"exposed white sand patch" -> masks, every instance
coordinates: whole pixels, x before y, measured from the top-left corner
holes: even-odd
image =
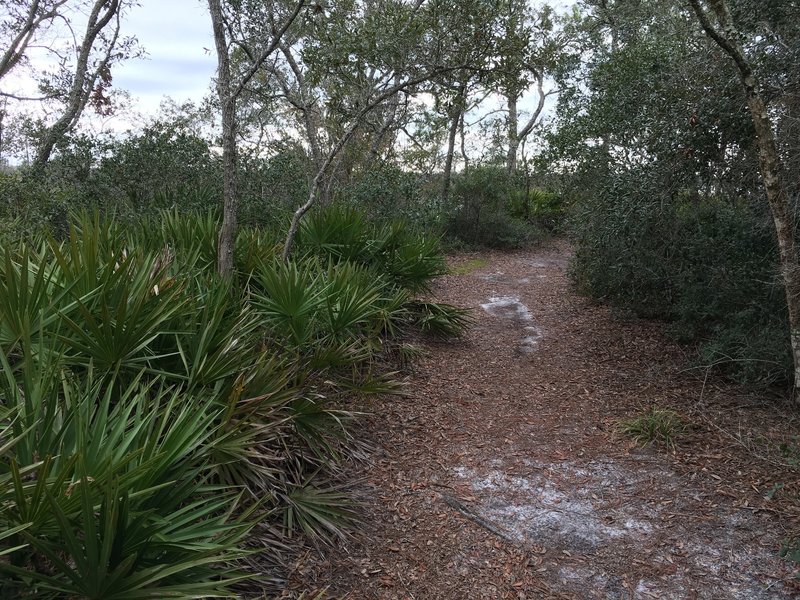
[[[765,584],[760,574],[762,564],[775,559],[775,552],[753,543],[758,518],[747,512],[719,513],[714,522],[693,521],[683,524],[673,519],[676,505],[645,504],[641,502],[620,502],[616,497],[635,498],[660,478],[660,485],[678,489],[683,485],[677,475],[661,468],[642,465],[630,468],[610,460],[577,464],[571,461],[548,463],[526,459],[523,474],[507,473],[495,459],[490,469],[473,469],[464,465],[453,469],[453,473],[467,484],[477,497],[470,500],[471,508],[483,518],[497,525],[522,544],[532,544],[565,551],[567,556],[587,556],[619,547],[627,549],[646,547],[654,536],[662,540],[657,547],[648,549],[647,560],[674,566],[672,575],[637,580],[623,589],[620,579],[590,564],[570,563],[560,565],[558,574],[563,585],[581,592],[584,598],[686,598],[688,594],[701,599],[727,598],[749,600],[792,597],[779,581]],[[690,583],[700,574],[708,581],[705,589],[695,589]]]
[[[523,329],[526,334],[521,343],[521,350],[524,352],[531,352],[535,350],[543,336],[541,330],[535,326],[527,326]]]
[[[541,257],[541,258],[527,262],[529,266],[537,269],[548,268],[556,268],[563,269],[568,265],[568,261],[563,258],[553,258]]]
[[[535,476],[530,478],[507,475],[496,469],[482,475],[463,466],[453,470],[460,478],[469,480],[472,491],[485,493],[487,501],[483,508],[484,517],[499,523],[522,542],[546,538],[565,538],[582,549],[592,549],[609,540],[627,536],[638,536],[652,531],[651,524],[636,519],[629,515],[619,515],[617,519],[599,515],[592,499],[577,497],[560,489],[545,477]]]
[[[506,274],[502,271],[495,271],[495,272],[484,274],[477,275],[478,278],[487,281],[497,282],[503,279]]]
[[[522,303],[518,297],[510,296],[500,296],[496,297],[490,297],[488,302],[480,305],[490,315],[506,318],[514,318],[526,321],[532,320],[529,309]]]
[[[533,320],[530,311],[526,305],[522,303],[518,297],[514,296],[496,296],[489,298],[488,302],[480,305],[483,310],[493,316],[518,322],[529,323]],[[541,329],[533,324],[524,327],[523,332],[523,336],[520,342],[519,351],[525,354],[535,351],[543,337]]]

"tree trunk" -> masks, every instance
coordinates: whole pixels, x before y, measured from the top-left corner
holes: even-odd
[[[544,81],[544,76],[542,72],[538,70],[534,70],[534,75],[537,82],[538,102],[536,108],[521,130],[518,130],[518,125],[517,98],[512,99],[510,93],[508,97],[509,113],[509,149],[507,163],[508,172],[512,174],[516,173],[518,162],[517,158],[520,144],[525,141],[537,122],[544,108],[545,101],[547,96],[543,89]]]
[[[282,42],[279,47],[287,62],[296,80],[296,91],[290,84],[279,70],[272,71],[278,79],[280,85],[287,99],[297,108],[301,111],[307,139],[311,153],[311,157],[315,174],[320,169],[324,160],[320,145],[319,126],[320,116],[316,98],[312,90],[308,88],[303,70],[297,62],[289,46]]]
[[[4,121],[6,114],[5,105],[4,103],[3,108],[0,108],[0,170],[4,165],[3,156],[5,151],[4,142]]]
[[[785,289],[790,327],[790,336],[793,355],[795,396],[796,401],[800,401],[800,266],[798,262],[798,253],[794,234],[795,230],[794,215],[790,205],[788,192],[784,177],[784,171],[767,108],[757,88],[755,79],[750,75],[742,78],[747,91],[748,105],[754,125],[759,149],[759,163],[761,176],[773,217],[780,253],[781,266]]]
[[[443,176],[441,195],[442,202],[446,203],[449,197],[452,177],[452,168],[454,160],[456,141],[459,130],[459,126],[463,123],[463,117],[465,110],[467,80],[464,76],[459,84],[458,91],[448,115],[451,119],[450,127],[448,133],[448,143]]]
[[[443,174],[441,197],[443,204],[448,201],[452,175],[452,167],[454,159],[456,139],[461,115],[459,110],[459,113],[451,116],[451,122],[448,134],[448,143]]]
[[[222,109],[222,152],[223,174],[223,219],[218,240],[217,271],[223,277],[230,275],[233,269],[238,207],[237,186],[237,159],[236,136],[235,99],[232,92],[230,64],[221,4],[220,0],[208,0],[218,61],[217,80],[217,91]]]
[[[518,128],[518,119],[517,96],[514,92],[507,93],[508,119],[507,125],[508,129],[508,148],[506,164],[507,170],[510,174],[514,174],[517,169],[517,154],[519,145]]]
[[[221,107],[223,182],[223,219],[218,238],[217,270],[221,276],[226,277],[232,273],[234,265],[235,244],[238,227],[238,200],[237,177],[238,161],[236,139],[237,128],[236,111],[236,101],[250,81],[264,65],[269,57],[277,48],[283,36],[298,16],[305,5],[305,0],[299,0],[291,13],[278,30],[273,29],[271,42],[263,46],[260,54],[245,52],[253,61],[234,88],[233,84],[225,21],[221,0],[208,0],[218,64],[216,85]]]
[[[800,266],[794,233],[795,229],[794,215],[790,204],[784,171],[767,106],[760,93],[758,81],[738,39],[739,35],[734,26],[727,3],[723,0],[711,0],[710,4],[722,29],[718,30],[712,23],[698,0],[689,0],[704,30],[735,62],[745,91],[749,110],[756,134],[756,142],[758,147],[760,172],[766,195],[772,214],[777,237],[789,319],[790,336],[794,365],[795,402],[800,402]]]
[[[469,169],[469,158],[466,150],[465,131],[465,113],[462,111],[460,118],[459,128],[460,136],[460,147],[462,158],[464,165],[463,169],[466,171]]]

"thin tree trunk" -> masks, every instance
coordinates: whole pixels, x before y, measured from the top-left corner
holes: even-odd
[[[452,173],[452,167],[454,160],[455,146],[460,116],[457,115],[452,118],[448,134],[448,143],[443,173],[443,177],[441,193],[441,198],[443,203],[447,202],[451,185]]]
[[[517,134],[517,142],[518,144],[526,140],[528,136],[537,122],[544,108],[545,100],[553,91],[545,93],[543,89],[544,81],[544,74],[534,69],[534,75],[536,79],[537,83],[538,102],[536,108],[527,122],[521,130]]]
[[[231,71],[222,8],[220,0],[208,0],[214,38],[218,60],[217,79],[216,87],[222,110],[222,152],[223,174],[223,218],[218,240],[217,270],[221,276],[227,276],[233,271],[236,230],[238,224],[237,219],[238,198],[237,193],[237,160],[235,103],[236,99],[232,92]]]
[[[735,62],[746,94],[749,111],[754,125],[759,153],[759,167],[766,195],[772,214],[778,242],[781,266],[787,303],[794,368],[795,401],[800,403],[800,267],[795,236],[795,222],[789,199],[784,170],[767,107],[759,91],[758,81],[738,39],[739,35],[734,26],[727,3],[723,0],[711,0],[710,4],[722,29],[718,30],[712,23],[698,0],[689,0],[704,30]]]
[[[208,0],[216,51],[218,59],[217,88],[222,114],[223,211],[223,219],[218,238],[217,270],[222,277],[232,274],[234,263],[235,244],[238,227],[238,200],[237,177],[238,161],[236,139],[237,132],[236,101],[249,82],[263,66],[267,59],[277,48],[283,36],[298,16],[305,5],[305,0],[299,0],[291,13],[279,29],[274,32],[272,40],[258,55],[247,53],[253,62],[234,88],[232,81],[230,59],[221,0]]]
[[[297,82],[298,97],[294,100],[292,88],[278,69],[274,71],[287,99],[292,104],[301,111],[315,171],[319,170],[323,162],[322,153],[319,141],[319,115],[314,94],[307,88],[305,76],[300,66],[295,59],[289,47],[282,42],[279,47]]]
[[[531,67],[537,82],[538,102],[536,108],[522,129],[518,130],[519,122],[517,102],[519,98],[513,97],[513,92],[509,93],[507,97],[509,114],[508,131],[508,138],[509,146],[507,160],[507,169],[510,174],[516,173],[518,166],[518,161],[517,157],[520,145],[528,136],[537,122],[544,108],[546,98],[552,91],[546,94],[543,89],[544,81],[544,77],[542,72]]]
[[[459,128],[460,134],[460,148],[462,157],[464,164],[464,171],[467,171],[469,167],[469,158],[466,151],[465,130],[465,112],[462,111],[460,118]]]
[[[0,110],[0,170],[4,167],[3,155],[5,150],[4,143],[4,121],[6,114],[5,102],[3,106]]]
[[[467,80],[465,76],[461,81],[449,115],[451,119],[450,128],[448,132],[448,143],[444,169],[441,196],[442,202],[446,203],[449,197],[449,193],[452,179],[452,168],[454,160],[456,140],[459,129],[459,125],[463,123],[463,117],[465,110]]]
[[[517,168],[517,153],[519,145],[518,128],[518,119],[517,96],[513,91],[507,94],[508,121],[507,124],[508,130],[507,134],[508,140],[508,148],[506,164],[507,170],[511,174],[515,173]]]
[[[307,133],[307,137],[311,151],[312,161],[316,170],[320,167],[323,161],[319,140],[319,121],[316,107],[312,104],[306,102],[303,109],[303,117],[304,123]]]

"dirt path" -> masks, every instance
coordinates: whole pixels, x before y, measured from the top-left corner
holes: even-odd
[[[769,463],[778,453],[754,461],[751,452],[769,453],[771,440],[791,440],[797,424],[762,399],[687,372],[681,350],[666,341],[658,324],[615,319],[608,308],[595,306],[571,292],[566,275],[568,247],[558,241],[533,252],[456,257],[452,262],[458,274],[444,277],[435,293],[438,300],[474,308],[477,323],[463,342],[432,345],[411,379],[410,397],[376,403],[359,434],[376,446],[369,463],[353,470],[367,511],[363,528],[352,541],[320,556],[310,553],[298,562],[290,583],[296,588],[329,587],[329,597],[427,600],[438,598],[791,598],[800,595],[791,568],[777,556],[782,541],[797,527],[798,470]],[[675,408],[693,427],[678,439],[675,450],[639,447],[617,431],[620,419],[638,415],[652,405]]]

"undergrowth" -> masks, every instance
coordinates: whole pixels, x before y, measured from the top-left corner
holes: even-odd
[[[450,269],[451,273],[458,275],[466,275],[483,268],[486,267],[489,263],[488,259],[482,258],[475,258]]]
[[[793,371],[785,297],[780,281],[774,229],[765,206],[733,198],[714,197],[702,198],[662,187],[645,172],[634,171],[619,175],[595,196],[576,203],[571,220],[577,248],[571,267],[572,277],[580,292],[646,318],[659,318],[670,322],[670,330],[677,341],[697,347],[698,364],[723,373],[735,381],[766,386],[791,384]]]
[[[687,429],[687,424],[674,410],[652,407],[639,416],[621,421],[619,425],[620,431],[637,442],[645,445],[659,443],[671,448],[675,447],[676,438]]]
[[[415,300],[446,267],[435,241],[414,235],[398,223],[373,226],[349,212],[330,209],[305,221],[293,262],[278,259],[276,235],[244,228],[237,241],[235,277],[221,280],[214,270],[218,224],[214,218],[163,213],[156,218],[124,224],[92,214],[70,218],[63,240],[45,232],[5,237],[0,262],[0,597],[118,599],[166,597],[232,597],[240,587],[263,588],[272,579],[260,570],[280,564],[288,541],[297,535],[320,542],[342,534],[356,515],[341,468],[352,447],[348,402],[354,395],[398,392],[397,356],[413,358],[404,339],[414,330],[457,337],[470,322],[462,309]]]
[[[480,166],[461,173],[453,182],[453,207],[445,224],[447,237],[466,246],[514,249],[531,246],[541,241],[545,235],[544,231],[535,223],[535,219],[544,208],[540,200],[543,195],[536,190],[526,191],[517,184],[504,168],[496,166]]]

